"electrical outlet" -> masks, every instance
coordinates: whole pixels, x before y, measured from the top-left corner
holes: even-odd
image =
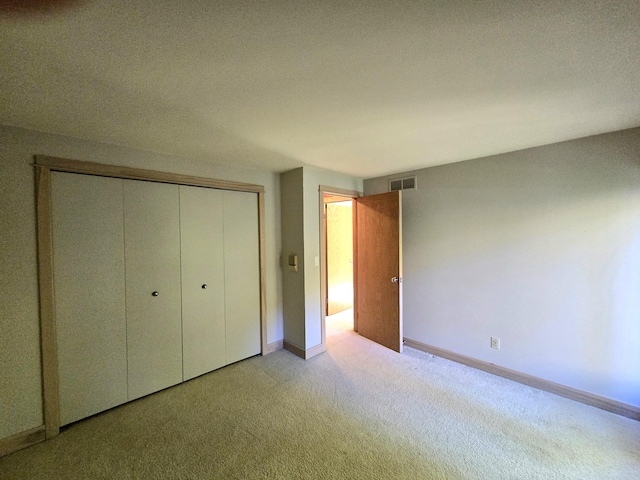
[[[500,349],[500,339],[495,337],[491,337],[490,346],[494,349]]]

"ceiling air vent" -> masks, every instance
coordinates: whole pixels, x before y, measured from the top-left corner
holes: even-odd
[[[394,179],[389,181],[389,191],[409,190],[412,189],[414,190],[417,189],[417,181],[415,175],[414,177],[410,177],[398,179]]]

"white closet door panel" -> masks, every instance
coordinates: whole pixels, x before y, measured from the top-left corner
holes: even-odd
[[[224,191],[225,298],[226,312],[226,362],[229,364],[260,353],[260,310],[258,204],[257,193]]]
[[[128,360],[128,387],[129,399],[134,399],[181,382],[182,378],[181,302],[180,269],[179,196],[178,185],[128,180],[124,184],[126,295]]]
[[[52,192],[53,255],[60,411],[60,423],[64,425],[123,403],[127,401],[127,366],[124,267],[123,180],[93,176],[54,172],[51,176]]]
[[[223,230],[223,191],[205,188],[180,186],[180,211],[182,286],[183,370],[183,379],[187,380],[219,368],[225,365],[225,336]]]

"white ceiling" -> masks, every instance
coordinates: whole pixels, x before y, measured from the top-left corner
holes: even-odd
[[[250,1],[174,0],[94,1],[47,13],[0,16],[0,123],[183,156],[284,170],[304,163],[365,178],[526,148],[640,125],[640,0],[387,1]]]

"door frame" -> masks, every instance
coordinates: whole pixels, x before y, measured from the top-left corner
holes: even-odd
[[[149,170],[53,157],[41,155],[35,155],[37,237],[39,297],[40,308],[41,354],[44,426],[46,439],[59,435],[60,428],[59,409],[55,306],[53,272],[52,226],[51,209],[51,172],[53,171],[148,181],[246,192],[257,194],[258,214],[260,308],[260,324],[261,354],[265,355],[278,349],[267,344],[266,311],[266,257],[265,234],[265,193],[264,186]]]
[[[326,351],[326,305],[328,297],[326,271],[326,225],[324,217],[324,196],[327,195],[344,197],[345,200],[357,198],[363,196],[362,192],[320,185],[319,190],[320,257],[320,281],[321,309],[321,340],[322,350]],[[354,300],[354,330],[357,331],[356,316],[356,304],[355,300],[357,293],[356,259],[357,257],[355,236],[356,234],[356,217],[355,208],[352,211],[353,227],[354,225],[352,242],[353,246],[354,271],[353,278]]]

